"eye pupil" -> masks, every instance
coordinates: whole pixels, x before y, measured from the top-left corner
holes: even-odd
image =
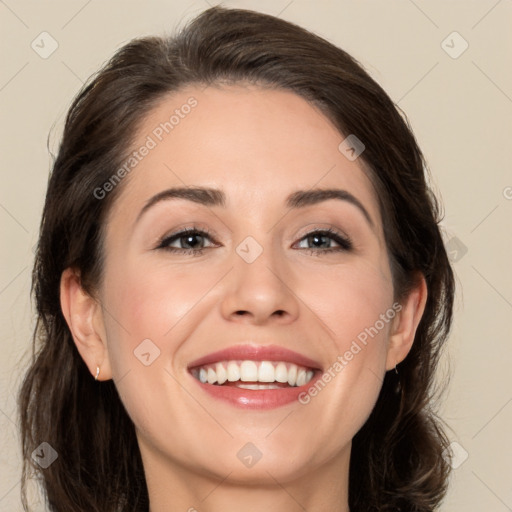
[[[199,244],[195,244],[193,241],[195,239],[197,243],[197,237],[202,235],[194,234],[190,234],[183,237],[186,241],[185,243],[194,247]],[[192,240],[192,244],[190,241]]]
[[[321,234],[315,234],[309,236],[309,241],[311,242],[317,247],[322,245],[322,241],[319,242],[319,240],[324,239],[324,242],[326,238],[327,240],[327,245],[329,245],[329,241],[328,243],[329,238],[328,236]]]

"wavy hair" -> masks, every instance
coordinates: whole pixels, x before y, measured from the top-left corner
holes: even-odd
[[[271,16],[247,10],[212,7],[199,15],[172,37],[146,37],[133,40],[120,49],[81,89],[68,111],[61,143],[50,174],[32,277],[31,294],[36,298],[37,320],[33,336],[33,353],[18,396],[23,461],[21,498],[26,512],[29,468],[38,472],[49,510],[56,512],[114,512],[147,511],[149,499],[135,429],[112,382],[94,382],[77,350],[60,307],[60,277],[67,267],[79,269],[82,287],[93,296],[102,276],[105,217],[122,188],[123,182],[100,201],[92,192],[103,185],[121,166],[145,117],[164,97],[187,86],[245,82],[293,92],[319,108],[344,135],[355,134],[366,146],[360,158],[378,194],[396,297],[404,296],[420,273],[425,277],[429,296],[409,354],[399,366],[399,373],[387,372],[378,400],[368,419],[353,439],[349,481],[349,503],[351,512],[425,512],[434,510],[446,494],[450,465],[443,454],[449,442],[433,406],[438,386],[434,387],[435,372],[452,320],[454,278],[439,228],[441,209],[427,182],[428,169],[405,115],[353,57],[324,39],[296,25]],[[44,471],[30,459],[32,451],[45,440],[58,452],[59,458]]]

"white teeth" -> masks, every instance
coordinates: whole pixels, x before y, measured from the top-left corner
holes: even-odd
[[[296,384],[297,386],[301,386],[305,384],[306,380],[306,372],[305,370],[301,370],[298,372]]]
[[[275,378],[274,377],[275,372],[274,367],[270,362],[266,361],[262,361],[259,368],[258,373],[258,378],[256,379],[260,382],[274,382]]]
[[[243,361],[240,366],[240,380],[245,382],[252,381],[258,381],[258,367],[254,361]]]
[[[281,362],[277,364],[275,371],[275,380],[278,382],[282,383],[286,383],[288,380],[288,371],[285,364]]]
[[[225,383],[227,379],[227,373],[224,367],[221,363],[217,363],[215,372],[216,371],[218,383],[220,385]]]
[[[228,381],[233,382],[240,380],[240,369],[237,363],[235,362],[229,362],[227,366],[227,373]]]
[[[213,384],[213,383],[217,382],[217,375],[215,371],[211,368],[209,368],[207,372],[207,380],[209,384]]]
[[[280,389],[280,387],[276,385],[272,384],[262,384],[264,385],[256,384],[240,384],[236,386],[239,388],[255,390],[270,389]]]
[[[279,362],[243,360],[245,361],[221,361],[214,364],[203,366],[193,371],[193,375],[203,383],[222,385],[227,381],[232,382],[250,382],[251,384],[241,384],[237,386],[246,389],[273,389],[281,387],[270,384],[275,382],[280,383],[288,383],[289,386],[302,386],[311,381],[314,375],[314,371],[308,369],[288,362]],[[258,383],[271,383],[269,384],[255,384]]]
[[[289,368],[288,373],[288,380],[287,378],[288,383],[290,386],[294,386],[296,385],[297,373],[297,367],[294,365],[293,365]]]

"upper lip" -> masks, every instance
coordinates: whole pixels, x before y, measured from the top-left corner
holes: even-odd
[[[321,364],[301,354],[280,346],[273,345],[240,344],[208,354],[200,358],[195,360],[188,365],[188,369],[222,361],[237,360],[270,361],[280,361],[293,363],[297,365],[317,370],[321,368]]]

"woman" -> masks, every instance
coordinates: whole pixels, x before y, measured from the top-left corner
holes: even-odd
[[[445,495],[449,469],[447,439],[432,404],[434,372],[451,324],[454,280],[440,234],[438,205],[426,183],[424,161],[410,128],[381,87],[344,51],[297,26],[261,13],[216,7],[205,11],[173,38],[144,38],[127,43],[78,95],[68,113],[61,146],[49,182],[33,276],[38,315],[35,356],[19,394],[25,477],[29,464],[39,471],[51,511],[307,510],[312,511],[433,511]]]

